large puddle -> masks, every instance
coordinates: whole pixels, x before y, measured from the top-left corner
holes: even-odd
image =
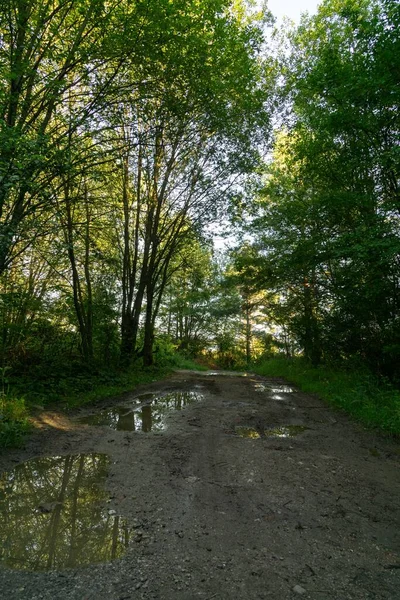
[[[163,395],[149,394],[142,395],[135,399],[134,403],[115,406],[102,410],[95,414],[84,417],[79,420],[82,423],[95,426],[106,426],[112,429],[120,431],[135,431],[142,432],[159,431],[165,429],[166,425],[166,417],[168,413],[174,410],[179,410],[202,399],[202,394],[196,391],[174,391]]]
[[[111,510],[104,507],[108,496],[104,488],[110,462],[106,454],[80,454],[57,457],[45,457],[27,461],[0,476],[0,561],[10,568],[36,571],[54,569],[71,568],[115,559],[124,554],[128,545],[129,535],[127,524]]]

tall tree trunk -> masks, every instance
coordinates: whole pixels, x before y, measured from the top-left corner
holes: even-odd
[[[86,216],[85,239],[85,255],[84,266],[86,289],[86,317],[85,321],[87,345],[89,352],[88,358],[93,359],[93,299],[90,266],[90,232],[91,214],[88,195],[87,183],[85,181],[84,188],[85,212]]]
[[[319,326],[315,314],[315,300],[314,296],[315,294],[313,285],[311,285],[306,278],[304,285],[304,294],[303,298],[304,308],[304,353],[306,358],[310,360],[313,365],[316,366],[321,362],[321,350]]]
[[[154,291],[151,286],[148,286],[147,291],[146,318],[145,320],[144,331],[143,356],[144,366],[150,366],[154,364],[153,348],[154,336],[153,306],[154,296]]]
[[[251,320],[251,308],[250,303],[248,300],[245,304],[246,329],[246,362],[249,367],[251,360],[251,339],[252,335]]]
[[[68,254],[72,275],[73,301],[78,322],[78,326],[81,340],[83,358],[89,362],[93,357],[93,349],[90,331],[88,329],[87,317],[81,285],[79,274],[76,261],[74,242],[74,231],[69,185],[67,184],[64,188],[65,193],[64,198],[66,211],[65,236],[68,249]]]

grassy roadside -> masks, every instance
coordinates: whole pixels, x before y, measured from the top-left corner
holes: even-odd
[[[254,366],[254,372],[264,376],[283,377],[296,385],[304,392],[314,393],[332,405],[341,409],[368,427],[377,428],[392,435],[400,436],[400,391],[384,381],[380,381],[371,373],[359,368],[348,370],[342,368],[323,366],[315,368],[302,359],[290,359],[277,358],[264,361]]]
[[[29,413],[24,399],[10,396],[0,395],[0,448],[12,447],[16,447],[20,446],[26,433],[30,431],[31,427],[28,417]]]
[[[68,411],[81,406],[91,404],[108,397],[115,396],[134,390],[138,386],[160,380],[169,375],[175,369],[206,370],[206,368],[178,355],[174,355],[162,365],[146,368],[138,366],[126,371],[100,372],[95,373],[59,374],[53,373],[46,378],[39,380],[17,379],[11,387],[9,392],[0,396],[0,448],[18,447],[22,445],[25,436],[32,428],[29,419],[32,410],[45,407]]]

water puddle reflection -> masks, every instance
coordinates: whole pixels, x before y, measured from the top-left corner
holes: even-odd
[[[245,426],[235,426],[235,432],[239,437],[251,439],[258,439],[263,436],[268,437],[274,437],[285,438],[294,437],[302,433],[309,428],[305,426],[295,425],[289,425],[285,426],[281,426],[274,428],[264,430],[260,433],[257,429],[251,427]]]
[[[286,426],[282,426],[271,429],[268,429],[264,431],[265,436],[270,437],[278,437],[282,438],[293,437],[298,435],[302,433],[309,428],[305,426],[295,425],[288,425]]]
[[[96,426],[106,426],[114,430],[123,431],[139,431],[143,432],[158,431],[165,429],[166,425],[166,417],[169,412],[173,410],[180,410],[189,405],[201,400],[203,396],[199,392],[189,391],[175,391],[163,395],[147,394],[137,397],[135,404],[116,406],[105,409],[96,414],[79,419],[80,423]]]
[[[245,377],[249,377],[249,373],[245,372],[225,371],[222,370],[218,371],[208,371],[201,373],[207,376],[216,376]]]
[[[254,386],[255,391],[258,392],[263,392],[270,391],[270,388],[264,384],[260,383],[256,383]]]
[[[292,393],[295,391],[292,387],[285,385],[276,385],[276,384],[272,386],[268,384],[256,383],[254,386],[255,391],[260,392],[264,392],[272,394],[274,399],[278,399],[278,394],[283,394]]]
[[[249,427],[241,426],[237,426],[239,427],[235,427],[235,430],[236,434],[243,438],[252,439],[256,439],[260,438],[260,434],[259,433],[256,429]]]
[[[28,461],[0,475],[0,561],[10,568],[35,571],[76,567],[116,559],[125,553],[129,539],[128,527],[124,520],[104,507],[108,496],[103,486],[107,476],[110,460],[105,454],[80,454],[54,457],[44,457]]]

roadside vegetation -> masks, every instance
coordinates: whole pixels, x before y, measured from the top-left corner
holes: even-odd
[[[400,436],[400,391],[391,384],[359,365],[314,366],[308,361],[301,358],[295,359],[287,359],[283,357],[262,360],[253,367],[254,372],[267,377],[283,377],[297,386],[306,393],[313,393],[333,406],[343,410],[366,426],[379,429],[392,435]]]
[[[20,398],[16,398],[12,396],[0,396],[0,448],[5,447],[12,447],[19,446],[23,441],[24,435],[30,430],[30,426],[28,418],[28,412],[24,400]]]

